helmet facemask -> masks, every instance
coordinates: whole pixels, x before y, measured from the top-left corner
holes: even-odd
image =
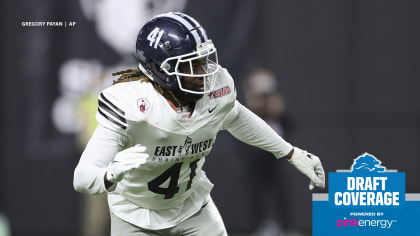
[[[218,64],[217,52],[211,40],[205,42],[197,45],[197,50],[193,52],[174,57],[170,57],[163,61],[160,67],[167,75],[176,77],[180,91],[187,93],[202,95],[208,93],[213,90],[215,82],[215,75],[218,71],[220,67]],[[203,87],[199,89],[188,89],[185,85],[185,77],[201,79],[203,80]]]

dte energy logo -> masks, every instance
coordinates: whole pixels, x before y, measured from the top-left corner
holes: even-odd
[[[405,203],[405,173],[401,173],[387,170],[375,156],[365,153],[355,159],[350,171],[343,171],[329,174],[329,203],[331,208],[348,209],[349,213],[345,217],[341,217],[336,220],[336,228],[361,227],[374,227],[384,229],[388,229],[395,225],[398,221],[395,219],[388,219],[383,213],[384,209],[403,207]]]

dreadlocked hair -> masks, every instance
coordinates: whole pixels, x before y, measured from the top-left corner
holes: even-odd
[[[182,111],[182,106],[180,101],[179,100],[174,94],[173,92],[168,89],[165,88],[156,83],[154,83],[142,72],[137,68],[133,68],[129,69],[112,73],[112,76],[120,76],[117,80],[113,80],[113,85],[124,82],[135,81],[140,81],[141,83],[146,82],[151,82],[156,90],[162,95],[165,97],[165,94],[169,94],[181,109]]]
[[[139,80],[142,82],[150,82],[150,79],[146,76],[137,68],[132,68],[130,69],[129,69],[112,73],[112,76],[116,76],[120,75],[120,76],[117,80],[113,80],[113,85],[119,83],[124,82],[135,81]]]

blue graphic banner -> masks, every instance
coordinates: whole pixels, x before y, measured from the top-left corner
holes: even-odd
[[[416,236],[420,235],[420,225],[418,221],[420,218],[420,194],[406,194],[405,198],[406,200],[404,208],[397,208],[373,209],[367,210],[363,208],[359,209],[354,209],[330,207],[328,194],[313,194],[313,200],[312,204],[313,212],[313,236],[334,236],[338,235],[343,236],[374,236],[378,235],[387,236]]]
[[[372,174],[372,173],[355,174],[354,172],[341,173],[339,172],[330,172],[328,180],[329,192],[329,199],[333,199],[329,202],[331,207],[346,208],[359,208],[361,207],[372,208],[405,207],[405,173],[399,172],[385,172]]]
[[[355,236],[387,235],[398,236],[416,236],[420,235],[420,225],[418,221],[420,218],[420,193],[405,194],[405,173],[394,170],[387,170],[375,156],[365,153],[355,159],[353,164],[349,170],[344,170],[328,173],[328,186],[329,192],[322,194],[313,194],[313,200],[312,204],[313,212],[313,236]]]

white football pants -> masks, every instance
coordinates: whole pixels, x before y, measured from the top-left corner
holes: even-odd
[[[212,199],[210,198],[209,203],[193,216],[174,227],[160,230],[148,230],[140,228],[121,219],[111,212],[111,236],[163,236],[161,235],[170,236],[227,236],[227,232],[220,214]]]

